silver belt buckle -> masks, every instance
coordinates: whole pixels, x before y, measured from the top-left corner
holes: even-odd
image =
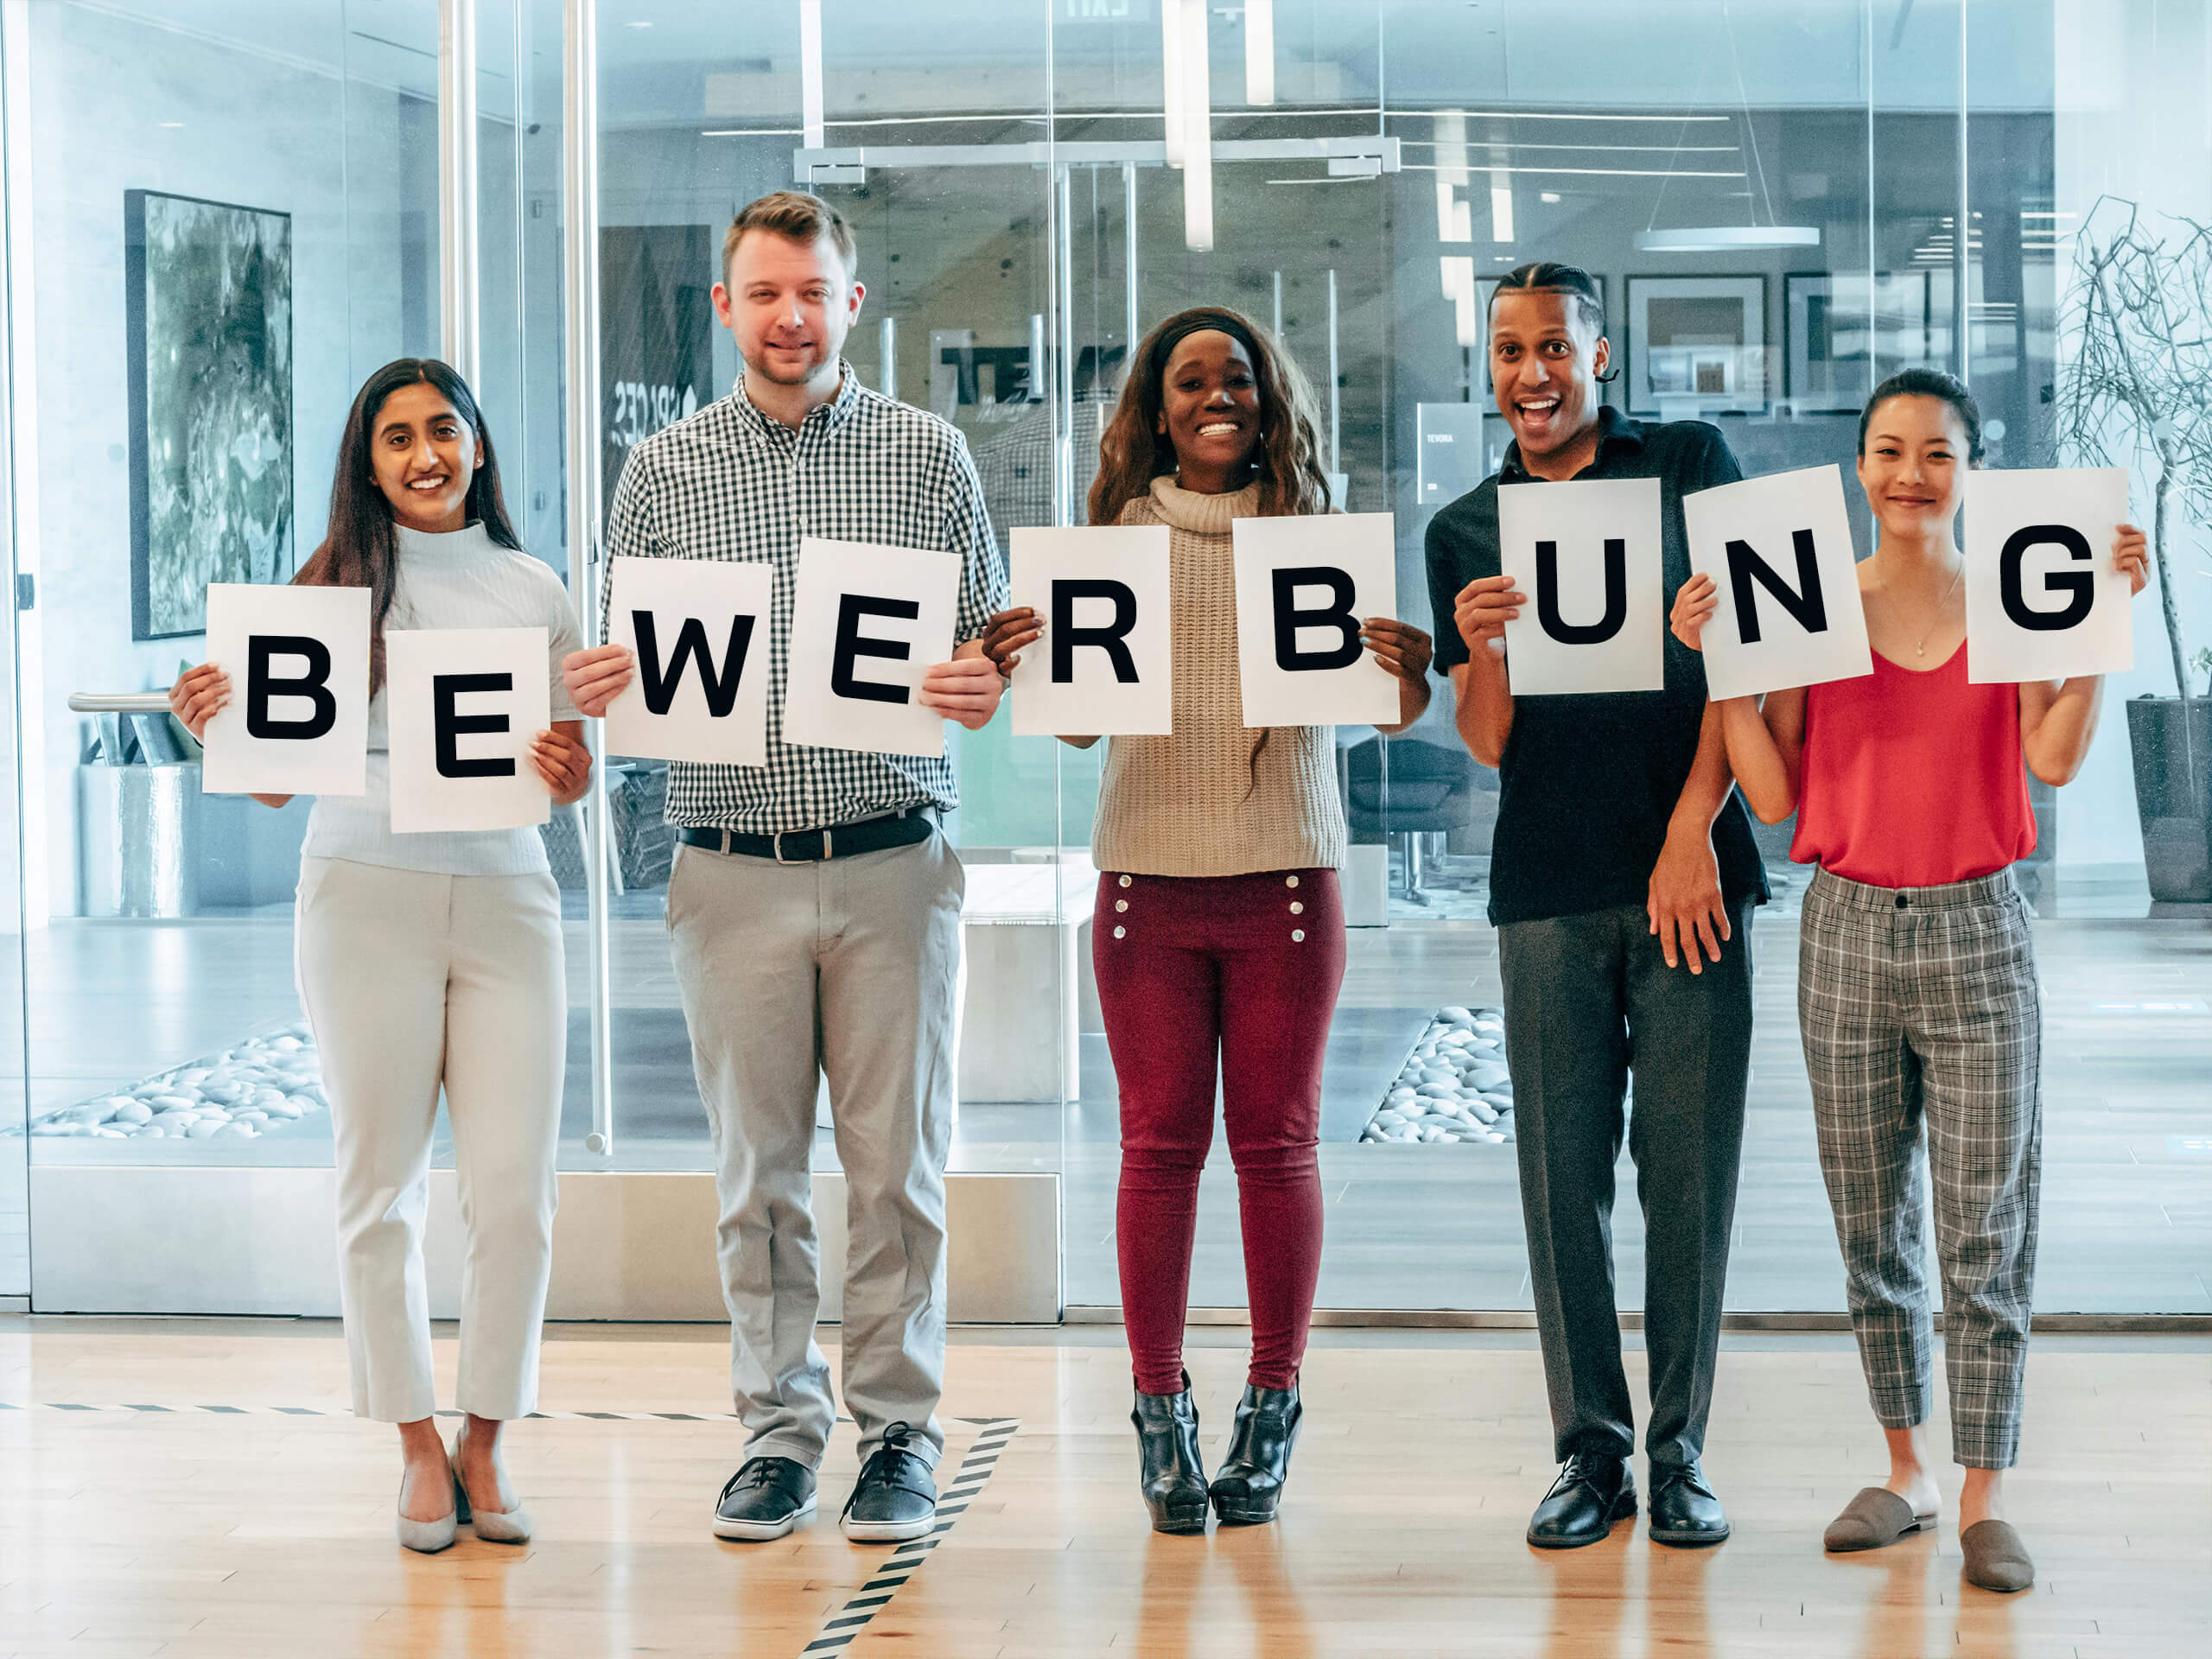
[[[794,863],[801,861],[785,859],[781,849],[781,843],[785,832],[779,831],[775,833],[772,838],[772,849],[775,861],[780,864]]]

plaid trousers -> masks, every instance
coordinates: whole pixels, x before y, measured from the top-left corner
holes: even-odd
[[[1933,1337],[1923,1221],[1931,1169],[1955,1458],[1966,1467],[2010,1468],[2017,1454],[2037,1237],[2042,1127],[2039,1077],[2041,1006],[2026,908],[2009,871],[1944,886],[1891,891],[1819,871],[1813,877],[1801,922],[1799,1007],[1821,1162],[1847,1271],[1849,1307],[1875,1414],[1885,1427],[1906,1428],[1925,1421],[1932,1383]]]

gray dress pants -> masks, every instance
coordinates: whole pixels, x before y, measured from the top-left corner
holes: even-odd
[[[1530,1269],[1558,1459],[1580,1452],[1628,1457],[1635,1446],[1632,1408],[1621,1357],[1611,1248],[1615,1167],[1625,1126],[1646,1224],[1645,1329],[1652,1406],[1645,1446],[1653,1464],[1685,1464],[1700,1457],[1711,1399],[1739,1165],[1751,1022],[1749,903],[1742,905],[1719,963],[1707,961],[1700,975],[1667,965],[1640,905],[1499,927],[1508,1059],[1516,1092],[1516,1147]],[[1624,1114],[1624,1087],[1634,1074],[1633,1113]]]
[[[944,1446],[937,1414],[945,1352],[944,1168],[949,1151],[955,1075],[954,1014],[964,878],[958,859],[939,834],[918,843],[817,862],[791,863],[680,846],[666,904],[680,993],[716,1155],[719,1262],[732,1328],[734,1405],[747,1432],[747,1453],[819,1465],[835,1420],[828,1365],[813,1337],[819,1306],[818,1249],[810,1201],[818,1076],[828,1080],[837,1151],[846,1176],[849,1248],[842,1331],[843,1391],[867,1456],[892,1422],[906,1422],[932,1462]]]

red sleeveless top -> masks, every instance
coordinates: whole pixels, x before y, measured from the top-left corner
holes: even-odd
[[[1811,686],[1806,693],[1800,802],[1790,857],[1856,881],[1887,888],[1936,887],[1994,873],[2025,856],[2036,846],[2037,830],[2028,798],[2016,685],[1968,683],[1967,647],[1962,644],[1939,669],[1908,671],[1874,652],[1872,675]]]

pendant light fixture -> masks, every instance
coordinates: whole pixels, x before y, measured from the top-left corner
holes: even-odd
[[[1668,179],[1662,181],[1646,229],[1633,238],[1637,251],[1647,252],[1715,252],[1820,245],[1821,232],[1817,226],[1782,225],[1777,221],[1745,88],[1729,4],[1723,0],[1722,10],[1742,124],[1743,151],[1751,163],[1747,179],[1756,178],[1757,194],[1750,195],[1746,225],[1654,228],[1668,181],[1671,180],[1675,158],[1670,156]],[[1764,202],[1766,224],[1758,223],[1758,205]]]

